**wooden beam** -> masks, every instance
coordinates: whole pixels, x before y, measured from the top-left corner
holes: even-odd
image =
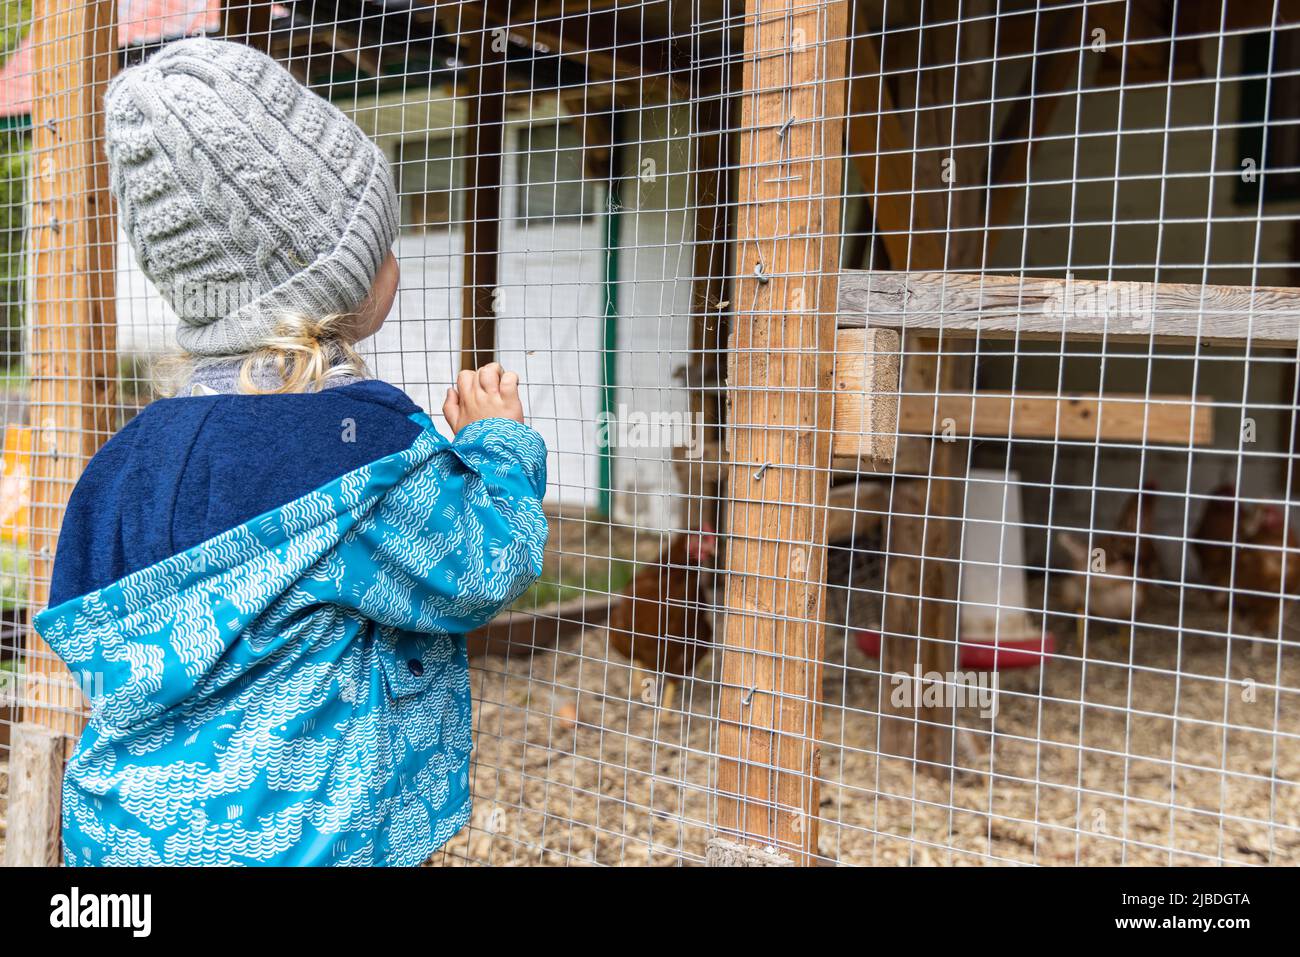
[[[496,359],[495,301],[499,278],[500,208],[505,112],[506,53],[480,21],[465,25],[476,34],[466,46],[474,52],[472,77],[467,98],[468,113],[465,138],[465,210],[462,297],[461,369],[478,369]]]
[[[382,47],[377,44],[369,44],[363,36],[334,26],[329,28],[319,27],[312,31],[311,38],[319,41],[333,50],[334,54],[350,65],[355,69],[363,71],[374,77],[380,77],[383,72],[381,55]]]
[[[692,420],[700,425],[703,454],[687,460],[683,476],[688,497],[685,528],[721,527],[721,488],[724,476],[721,464],[723,441],[723,398],[721,393],[732,293],[730,259],[731,209],[731,98],[709,97],[696,100],[691,116],[693,140],[689,185],[694,222],[690,349],[685,370]]]
[[[269,51],[271,39],[272,5],[271,0],[224,0],[221,12],[221,32],[226,38],[243,42],[264,52]]]
[[[52,867],[61,864],[61,799],[66,741],[65,735],[34,722],[22,722],[13,728],[8,774],[8,805],[4,862],[6,866]]]
[[[894,457],[898,427],[898,404],[901,346],[899,334],[895,330],[872,329],[868,330],[841,330],[837,336],[834,384],[834,455],[838,458],[847,457],[874,460],[874,466],[887,465]]]
[[[942,779],[951,774],[954,709],[919,693],[898,704],[893,693],[896,682],[920,669],[923,674],[952,672],[956,659],[956,608],[965,457],[955,455],[959,444],[909,437],[899,441],[888,509],[889,523],[885,539],[885,593],[882,610],[880,752],[907,760],[911,773]],[[901,375],[905,394],[924,394],[958,390],[971,380],[964,356],[941,352],[939,340],[921,335],[904,338],[906,352]]]
[[[34,81],[30,245],[31,300],[29,342],[31,421],[36,432],[32,456],[32,554],[30,607],[45,607],[60,524],[71,491],[85,464],[116,427],[115,213],[110,195],[103,143],[102,95],[116,61],[116,3],[112,0],[37,0],[33,30]],[[33,630],[28,636],[24,686],[24,720],[37,722],[69,735],[78,734],[83,722],[84,699],[62,665]]]
[[[1199,79],[1205,75],[1196,44],[1188,41],[1173,43],[1180,34],[1218,32],[1223,15],[1213,2],[1182,4],[1171,1],[1135,3],[1113,0],[1113,2],[1087,5],[1088,34],[1097,29],[1104,31],[1105,45],[1096,78],[1100,85],[1167,83],[1171,77],[1176,80]],[[1265,12],[1266,25],[1274,4],[1233,3],[1233,7],[1257,7],[1256,16]],[[1170,56],[1174,59],[1171,71]]]
[[[1099,281],[927,272],[905,273],[845,270],[840,279],[840,326],[845,327],[889,327],[943,333],[944,337],[979,336],[1052,340],[1067,339],[1183,343],[1208,342],[1294,348],[1300,331],[1300,288]]]
[[[1209,396],[1118,394],[1054,394],[1042,392],[1003,393],[982,391],[971,394],[906,395],[900,400],[899,432],[930,436],[951,435],[958,438],[985,437],[1205,446],[1213,443],[1213,406]],[[839,454],[838,435],[835,450]]]
[[[1027,73],[1020,95],[1014,102],[999,128],[989,165],[986,216],[993,233],[987,238],[990,251],[1004,231],[998,228],[1005,223],[1015,199],[1026,189],[1031,180],[1033,142],[1044,136],[1062,98],[1078,87],[1081,55],[1080,13],[1072,10],[1067,15],[1052,17],[1043,44],[1044,53],[1036,57]]]
[[[937,443],[919,437],[898,440],[893,463],[889,525],[884,539],[886,571],[881,654],[882,674],[951,671],[955,660],[957,579],[955,563],[960,537],[960,480],[966,461],[956,458],[957,443]],[[929,161],[912,163],[911,192],[917,196],[909,226],[914,236],[931,236],[936,241],[910,247],[908,265],[890,260],[897,268],[942,269],[983,242],[961,228],[978,225],[967,220],[977,205],[970,190],[955,192],[939,161],[955,155],[973,110],[957,108],[953,102],[969,69],[956,69],[962,59],[957,28],[960,10],[953,1],[937,0],[926,16],[930,24],[915,34],[916,49],[907,52],[912,63],[936,64],[899,89],[911,128],[910,148]],[[953,710],[918,696],[909,704],[896,704],[891,688],[881,686],[879,744],[881,752],[908,760],[911,772],[943,777],[951,763]],[[903,338],[902,387],[904,394],[962,390],[970,380],[969,361],[948,349],[944,355],[934,336],[908,334]],[[887,35],[880,62],[898,61],[900,47]]]
[[[848,147],[869,198],[876,228],[894,269],[916,268],[923,263],[943,266],[943,238],[937,227],[942,221],[935,194],[915,189],[915,144],[904,132],[882,74],[881,62],[872,38],[861,31],[852,40],[852,74],[849,81]]]
[[[541,21],[563,15],[579,15],[612,10],[633,8],[642,16],[657,6],[666,7],[670,0],[589,0],[552,0],[552,2],[538,2],[530,12],[522,5],[514,6],[513,11],[516,20]]]
[[[744,66],[739,143],[736,259],[736,310],[729,354],[730,528],[744,540],[729,547],[718,727],[717,826],[723,837],[768,847],[804,865],[817,855],[826,504],[831,455],[833,349],[842,163],[839,150],[826,148],[843,140],[845,1],[802,3],[791,0],[748,1],[745,13]]]
[[[888,458],[895,436],[1038,438],[1047,439],[1207,446],[1213,443],[1213,405],[1209,396],[1080,393],[1059,395],[1043,392],[947,392],[898,395],[899,338],[895,331],[842,329],[838,332],[835,380],[834,452],[835,458]]]
[[[438,4],[440,17],[445,24],[485,22],[490,30],[499,30],[530,47],[541,48],[582,65],[589,74],[588,85],[609,84],[611,97],[618,88],[627,90],[635,100],[647,93],[660,96],[671,94],[682,99],[690,99],[687,75],[697,73],[710,85],[716,86],[718,68],[710,64],[673,64],[671,42],[665,37],[644,34],[632,24],[619,21],[615,10],[606,8],[561,15],[549,19],[527,18],[501,4],[461,0],[459,2]]]
[[[1271,29],[1275,12],[1279,26],[1300,23],[1300,0],[1252,3],[1235,0],[1198,0],[1194,3],[1180,0],[1173,32],[1175,40],[1195,34],[1218,33],[1221,22],[1228,32]],[[1027,3],[1022,10],[998,9],[996,57],[1000,60],[1034,56],[1042,47],[1042,35],[1051,28],[1051,19],[1075,14],[1082,4],[1063,4],[1053,7]],[[1134,11],[1134,18],[1144,16],[1146,10],[1163,7],[1167,12],[1173,5],[1166,0],[1138,3],[1127,0],[1091,0],[1086,5],[1085,35],[1091,44],[1093,30],[1099,27],[1106,30],[1107,50],[1118,53],[1124,38],[1123,23],[1125,6]],[[1164,67],[1148,74],[1156,83],[1165,83],[1168,77],[1167,59],[1163,59]],[[1129,71],[1126,83],[1142,82],[1135,72]],[[1142,36],[1130,27],[1130,41],[1140,41]]]

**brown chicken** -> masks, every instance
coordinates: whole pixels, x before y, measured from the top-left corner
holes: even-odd
[[[1197,528],[1194,547],[1200,563],[1202,580],[1215,588],[1210,599],[1218,606],[1227,607],[1231,595],[1233,608],[1247,628],[1264,637],[1276,636],[1284,597],[1294,595],[1300,587],[1300,546],[1293,524],[1288,526],[1285,509],[1277,504],[1237,502],[1236,489],[1232,484],[1224,484],[1214,489]]]
[[[1077,574],[1069,576],[1062,591],[1067,606],[1079,610],[1078,625],[1081,639],[1085,616],[1124,621],[1135,619],[1146,604],[1151,580],[1161,577],[1160,559],[1150,535],[1154,528],[1158,487],[1151,481],[1128,499],[1117,521],[1115,531],[1093,534],[1091,549],[1081,537],[1068,533],[1058,533],[1057,540]]]
[[[710,588],[711,570],[717,547],[716,532],[706,524],[701,530],[674,535],[655,564],[638,571],[610,612],[608,626],[609,644],[643,670],[656,677],[655,690],[662,690],[662,707],[671,711],[679,684],[693,672],[698,657],[712,648],[712,624],[707,600]]]
[[[1154,540],[1150,537],[1154,531],[1156,518],[1155,512],[1159,499],[1159,486],[1153,481],[1147,481],[1139,492],[1130,496],[1118,519],[1116,531],[1104,537],[1102,547],[1132,568],[1142,590],[1154,580],[1163,576],[1162,564]]]

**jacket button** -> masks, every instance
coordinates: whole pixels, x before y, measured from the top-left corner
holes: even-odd
[[[421,660],[417,658],[408,659],[407,666],[411,674],[417,677],[422,676],[424,672],[424,666]]]

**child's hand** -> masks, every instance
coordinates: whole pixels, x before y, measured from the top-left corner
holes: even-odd
[[[455,386],[448,389],[443,408],[444,417],[455,434],[474,421],[495,417],[511,419],[524,423],[522,404],[519,395],[519,379],[517,373],[505,371],[499,363],[493,362],[476,371],[463,370],[459,375]]]

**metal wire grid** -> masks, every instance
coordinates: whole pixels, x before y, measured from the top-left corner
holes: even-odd
[[[424,7],[291,3],[271,9],[272,50],[357,119],[394,161],[408,217],[397,251],[405,276],[397,310],[366,351],[376,373],[435,409],[458,361],[461,270],[471,185],[494,158],[470,151],[467,51],[501,42],[509,66],[503,141],[496,350],[525,379],[527,412],[551,448],[548,506],[554,519],[544,584],[507,650],[474,658],[476,816],[436,863],[701,863],[716,814],[718,658],[700,662],[671,711],[660,706],[664,678],[631,670],[603,626],[636,576],[664,561],[678,582],[711,562],[671,554],[671,543],[697,535],[728,458],[716,441],[684,464],[675,449],[697,424],[689,414],[724,395],[725,330],[749,305],[736,298],[752,264],[734,260],[737,209],[720,241],[700,235],[698,221],[728,207],[740,178],[757,174],[738,160],[745,10],[738,3],[585,3],[478,15],[482,6]],[[919,470],[929,503],[953,471],[963,479],[951,513],[902,524],[908,472],[835,461],[827,520],[849,528],[829,549],[822,684],[819,863],[1291,863],[1299,844],[1295,636],[1281,626],[1255,635],[1239,601],[1271,590],[1237,578],[1248,530],[1232,510],[1228,582],[1208,583],[1194,555],[1200,518],[1224,499],[1211,489],[1231,478],[1243,503],[1280,507],[1287,550],[1295,403],[1294,349],[1211,342],[1215,307],[1204,294],[1187,311],[1205,325],[1204,341],[1168,345],[1110,304],[1101,341],[1018,330],[1008,339],[950,329],[947,313],[929,334],[965,373],[941,386],[976,405],[975,390],[1106,393],[1146,415],[1170,392],[1213,417],[1215,444],[1020,436],[926,444]],[[822,156],[844,162],[842,225],[825,237],[839,247],[842,291],[854,270],[919,269],[962,275],[1291,286],[1294,200],[1239,192],[1246,158],[1266,183],[1296,172],[1300,157],[1269,155],[1295,124],[1271,91],[1296,75],[1275,53],[1294,36],[1280,4],[1256,27],[1217,22],[1144,34],[1148,5],[1067,3],[1046,8],[957,1],[949,4],[862,3],[849,10],[847,122],[875,121],[867,147],[822,136]],[[1058,639],[1038,668],[1000,672],[996,716],[946,700],[909,724],[953,733],[937,755],[898,754],[883,725],[896,682],[871,645],[909,636],[889,626],[910,596],[888,583],[938,526],[949,552],[925,559],[956,579],[937,605],[956,612],[956,637],[981,605],[1001,605]],[[1106,539],[1129,500],[1150,478],[1159,482],[1156,528],[1141,531],[1165,561],[1162,574],[1134,573],[1147,592],[1119,613],[1069,607],[1062,595],[1074,579],[1058,533]],[[171,323],[120,243],[116,300],[122,418],[148,397],[147,358],[166,344]],[[716,581],[680,602],[692,633],[721,641],[725,539],[718,540]],[[987,492],[1019,511],[990,554],[966,554],[974,500]],[[132,58],[181,33],[217,29],[220,10],[162,12],[158,30],[137,33]],[[995,160],[1028,139],[1034,145],[998,189],[1015,194],[999,230],[986,177]],[[1021,572],[1023,598],[966,594],[962,583],[985,570]],[[1066,88],[1040,89],[1031,77],[1035,62],[1080,50]],[[601,413],[618,428],[658,414],[666,424],[601,442]],[[1004,138],[1004,120],[1019,107],[1030,112],[1024,136]],[[899,197],[910,213],[900,228],[874,210]],[[915,252],[927,236],[939,242],[943,261],[923,264]],[[707,153],[709,110],[731,146]],[[1100,9],[1114,25],[1097,50],[1090,17]],[[3,300],[10,312],[35,305],[20,283]],[[936,400],[935,384],[903,387],[901,399]],[[4,226],[10,249],[29,236],[22,217]],[[1242,117],[1248,87],[1264,97],[1259,117]],[[5,403],[5,436],[31,423]],[[433,38],[408,43],[405,33],[437,18]],[[21,629],[3,645],[5,662],[21,660]],[[903,361],[923,361],[919,340],[903,337]],[[903,163],[903,187],[885,183],[884,164]],[[788,16],[833,8],[812,2],[779,8]],[[924,434],[900,413],[889,434]],[[26,8],[6,14],[5,29],[32,22]],[[1264,36],[1267,55],[1249,63],[1244,50]],[[1084,604],[1109,580],[1087,575]],[[812,624],[809,614],[785,607],[783,621]],[[856,84],[878,90],[864,105],[850,95]],[[914,255],[904,263],[889,256],[901,238]],[[902,141],[885,140],[883,119],[898,123]],[[1259,155],[1240,156],[1239,145],[1253,135]],[[1163,9],[1173,29],[1186,2]],[[928,226],[917,211],[930,204],[940,216]],[[335,51],[321,71],[316,42]],[[1194,48],[1201,72],[1182,66]],[[11,164],[7,186],[27,176]]]
[[[0,133],[5,139],[4,162],[0,185],[4,193],[4,209],[0,223],[0,259],[6,272],[0,291],[0,307],[3,311],[5,336],[0,348],[5,371],[5,394],[0,419],[6,439],[4,449],[10,449],[9,436],[25,423],[26,401],[20,375],[16,384],[11,370],[22,366],[21,315],[24,299],[22,262],[27,170],[27,159],[13,144],[22,134],[7,127]],[[8,790],[7,757],[10,727],[15,719],[13,666],[21,641],[21,592],[26,583],[22,570],[28,559],[23,544],[7,536],[3,546],[4,606],[0,628],[0,805],[0,822],[6,821],[4,811]],[[11,55],[30,22],[30,10],[8,4],[0,24],[0,49]],[[0,499],[5,503],[1,508],[8,518],[15,491],[21,492],[22,477],[11,465],[11,456],[7,455],[0,478]],[[0,824],[0,839],[4,838],[6,824]]]

